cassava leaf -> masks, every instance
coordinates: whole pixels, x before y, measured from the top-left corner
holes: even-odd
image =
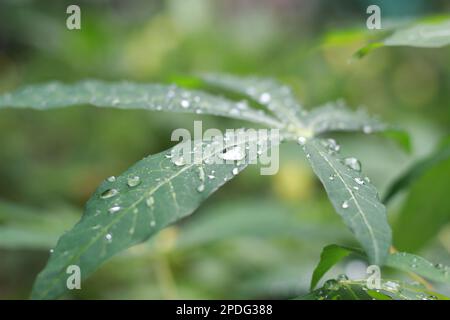
[[[302,117],[303,111],[288,86],[285,86],[272,79],[253,77],[239,77],[231,75],[204,74],[201,77],[206,84],[234,92],[240,93],[249,97],[262,105],[266,106],[277,117],[284,123],[290,124],[296,128],[302,128]]]
[[[393,228],[394,232],[394,243],[397,248],[402,251],[416,252],[439,234],[439,232],[446,224],[450,222],[450,199],[448,196],[448,192],[450,185],[450,158],[437,163],[423,172],[423,174],[411,183],[406,199],[401,208],[399,213],[394,222]]]
[[[385,265],[406,272],[412,272],[429,279],[435,281],[450,284],[450,268],[441,264],[434,264],[425,259],[421,257],[416,255],[403,252],[398,252],[389,255],[386,261]]]
[[[333,266],[352,253],[358,253],[363,256],[365,254],[356,249],[346,247],[333,244],[327,246],[323,248],[320,258],[319,262],[314,270],[312,277],[310,286],[310,290],[313,290],[322,277],[324,276],[326,272],[330,270]]]
[[[361,58],[377,48],[385,46],[404,46],[428,48],[439,48],[450,44],[450,18],[439,18],[432,19],[427,19],[406,27],[400,28],[396,30],[388,36],[378,41],[369,44],[358,50],[354,55],[355,58]]]
[[[66,291],[66,268],[70,265],[79,265],[83,279],[87,278],[103,262],[115,254],[131,246],[144,241],[166,226],[190,214],[211,194],[246,167],[249,162],[255,160],[245,146],[251,143],[258,143],[263,147],[266,140],[246,139],[237,141],[229,136],[223,143],[217,145],[213,142],[196,142],[196,161],[188,161],[185,152],[181,158],[179,154],[180,148],[192,142],[184,142],[167,151],[143,159],[116,178],[109,178],[102,183],[88,202],[82,219],[69,231],[61,237],[44,270],[39,274],[33,288],[32,299],[55,299]],[[227,163],[217,163],[219,159],[226,159]],[[176,147],[178,151],[174,153]]]
[[[442,162],[450,159],[450,138],[447,138],[441,145],[438,149],[429,156],[424,159],[417,162],[402,175],[393,182],[386,193],[383,200],[384,203],[388,203],[390,199],[398,193],[408,187],[412,183],[416,180],[420,178],[426,171],[432,168]]]
[[[383,204],[379,200],[377,191],[374,186],[370,184],[367,177],[362,176],[360,172],[344,164],[328,141],[314,138],[307,140],[303,146],[304,151],[314,171],[326,189],[329,198],[338,214],[342,217],[345,223],[354,234],[365,250],[371,263],[382,265],[387,256],[389,248],[391,244],[391,230],[387,221],[386,210]]]
[[[282,127],[281,123],[266,114],[261,110],[254,110],[244,103],[239,103],[199,91],[184,89],[172,85],[144,84],[127,82],[111,83],[93,80],[89,80],[71,84],[64,84],[57,82],[52,82],[47,84],[26,86],[11,93],[0,95],[0,109],[8,107],[21,108],[33,108],[43,110],[48,109],[87,104],[99,107],[112,107],[126,109],[139,109],[217,115],[259,123],[272,127]]]
[[[387,46],[411,46],[415,47],[438,48],[450,44],[450,19],[446,19],[444,20],[439,20],[431,22],[429,21],[416,23],[416,24],[409,27],[397,30],[391,35],[384,39],[383,43]]]
[[[383,131],[387,129],[387,126],[379,120],[369,116],[364,110],[353,111],[344,106],[342,102],[338,101],[338,102],[329,103],[311,110],[306,116],[304,121],[307,129],[313,133],[313,135],[318,135],[326,132],[335,131],[360,131],[366,133],[371,133]]]
[[[367,280],[355,280],[341,279],[339,280],[331,279],[326,281],[323,287],[315,290],[304,296],[296,299],[303,300],[449,300],[446,296],[428,290],[422,286],[394,280],[380,280],[380,289],[369,289],[367,286]]]

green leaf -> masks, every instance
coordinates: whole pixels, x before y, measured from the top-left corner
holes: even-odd
[[[263,143],[267,140],[257,140],[245,139],[237,142],[230,136],[223,144],[198,142],[195,147],[202,156],[195,161],[190,161],[185,164],[180,159],[178,151],[174,154],[175,148],[184,147],[192,142],[184,142],[167,151],[145,158],[138,162],[117,178],[104,180],[88,202],[82,219],[69,231],[61,237],[44,270],[39,274],[33,288],[32,299],[55,299],[66,291],[66,268],[70,265],[79,265],[83,280],[97,269],[100,264],[115,254],[147,239],[163,228],[190,214],[211,194],[245,168],[247,164],[255,159],[245,147],[246,143]],[[224,157],[223,150],[227,155],[229,152],[240,153],[238,162],[228,158],[226,163],[221,163],[217,160]],[[188,160],[185,153],[183,159]],[[175,154],[177,158],[171,159]]]
[[[435,281],[450,284],[450,268],[441,264],[437,264],[435,265],[427,260],[419,256],[403,252],[398,252],[389,255],[386,261],[385,266],[391,267],[406,272],[412,272],[429,279]]]
[[[272,79],[253,77],[238,77],[231,75],[205,74],[200,77],[207,84],[222,89],[241,94],[249,97],[255,101],[266,107],[277,117],[284,123],[290,124],[297,128],[302,128],[302,116],[304,112],[293,95],[289,87],[283,85]]]
[[[446,138],[448,139],[442,143],[441,147],[429,156],[424,159],[419,161],[414,164],[401,176],[394,181],[389,188],[383,200],[384,203],[387,203],[399,192],[410,186],[411,184],[422,176],[423,176],[426,171],[432,168],[438,164],[449,159],[450,157],[450,138]]]
[[[377,48],[385,46],[405,46],[429,48],[439,48],[450,44],[450,19],[446,16],[445,18],[427,19],[410,26],[401,28],[396,30],[391,34],[382,40],[371,43],[358,50],[353,56],[356,58],[361,58]]]
[[[70,208],[63,207],[53,208],[46,210],[39,210],[6,202],[0,201],[0,247],[10,249],[50,249],[55,245],[60,234],[65,230],[75,223],[79,216],[76,211]]]
[[[448,300],[447,297],[438,293],[430,291],[421,286],[393,280],[381,280],[380,289],[375,290],[367,288],[367,280],[355,280],[341,279],[339,280],[331,279],[324,283],[323,287],[313,291],[311,293],[296,299],[303,300]]]
[[[411,46],[415,47],[438,48],[450,44],[450,18],[445,20],[440,20],[432,22],[421,22],[407,28],[397,30],[391,35],[384,39],[384,45],[389,46]]]
[[[450,157],[428,169],[417,180],[412,183],[406,199],[393,225],[394,235],[394,244],[399,250],[413,252],[417,251],[438,235],[439,231],[450,221],[450,197],[448,197],[448,192],[450,185]],[[416,179],[413,174],[410,181]],[[425,163],[421,163],[426,167]]]
[[[307,129],[315,135],[333,131],[355,131],[367,133],[367,134],[386,130],[387,126],[380,121],[370,116],[363,110],[354,111],[349,109],[341,102],[333,102],[314,109],[307,114],[304,121]]]
[[[303,147],[308,159],[311,164],[314,171],[326,189],[328,196],[337,212],[343,219],[345,223],[350,229],[361,244],[368,256],[371,263],[382,265],[388,254],[388,251],[391,244],[391,230],[388,224],[384,205],[380,202],[376,188],[368,182],[368,178],[361,175],[359,171],[355,170],[344,164],[335,151],[335,143],[320,139],[311,139],[306,141]]]
[[[320,258],[320,260],[313,273],[310,286],[310,290],[314,289],[320,280],[333,266],[352,253],[357,252],[357,249],[348,248],[343,246],[333,244],[327,246],[323,248]],[[365,253],[360,253],[363,255]]]
[[[48,109],[87,104],[99,107],[112,107],[124,109],[139,109],[215,115],[250,121],[273,127],[282,127],[283,125],[260,110],[254,110],[244,103],[238,103],[199,91],[183,89],[172,85],[129,83],[131,82],[110,83],[93,80],[88,80],[69,85],[55,82],[39,85],[31,85],[0,96],[0,109],[8,107],[21,108],[33,108],[43,110]]]

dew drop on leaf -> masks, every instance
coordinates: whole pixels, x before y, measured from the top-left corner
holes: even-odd
[[[140,184],[141,181],[139,176],[132,176],[127,179],[127,183],[129,187],[134,187]]]
[[[233,175],[237,175],[239,172],[238,168],[236,167],[237,168],[233,168],[232,173]]]
[[[112,240],[112,235],[109,233],[105,235],[105,239],[109,242],[113,241]]]
[[[185,165],[185,161],[183,157],[179,157],[173,161],[176,166],[181,166]]]
[[[201,193],[202,192],[203,192],[205,188],[204,184],[202,184],[197,187],[197,191]]]
[[[305,145],[307,139],[305,137],[301,136],[297,139],[298,144],[302,146]]]
[[[325,290],[329,290],[334,291],[338,290],[340,286],[339,285],[338,281],[334,279],[330,279],[325,282],[323,287],[324,287]]]
[[[346,209],[350,206],[349,205],[348,201],[344,201],[341,206],[343,209]]]
[[[357,177],[353,180],[358,184],[361,185],[365,184],[364,183],[364,182],[361,178]]]
[[[114,189],[108,189],[103,192],[103,194],[102,192],[100,196],[103,200],[104,199],[110,198],[115,196],[119,193],[118,190],[113,188]]]
[[[116,177],[115,176],[111,176],[107,178],[107,181],[111,182],[115,182],[116,181]]]
[[[226,160],[235,160],[233,161],[243,160],[245,156],[245,153],[240,146],[235,146],[231,148],[223,153],[219,155],[221,159]]]
[[[146,201],[146,205],[149,207],[153,206],[154,202],[154,198],[151,196],[147,198]]]
[[[354,157],[348,157],[343,160],[344,165],[345,165],[351,169],[360,172],[361,170],[361,164],[359,160]]]
[[[182,100],[180,104],[181,104],[181,107],[187,109],[185,108],[189,108],[190,104],[191,103],[187,100]]]
[[[271,100],[271,95],[269,93],[265,92],[264,94],[263,92],[259,98],[259,102],[262,104],[266,104],[270,102]]]
[[[121,207],[119,206],[114,206],[110,208],[109,207],[108,212],[111,214],[113,214],[121,210]]]

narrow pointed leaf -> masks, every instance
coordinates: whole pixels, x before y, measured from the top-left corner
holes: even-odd
[[[320,288],[315,290],[304,296],[297,298],[299,300],[448,300],[449,298],[445,296],[427,289],[421,286],[399,281],[382,279],[380,285],[380,289],[371,289],[367,287],[367,280],[338,280],[330,279]]]
[[[430,22],[421,22],[409,27],[397,30],[391,35],[384,39],[384,44],[387,46],[410,46],[414,47],[437,48],[450,44],[450,19],[446,19]]]
[[[387,221],[386,210],[384,206],[378,198],[378,194],[376,188],[368,182],[366,177],[362,176],[360,172],[350,168],[344,164],[335,152],[330,151],[327,141],[319,139],[309,139],[304,146],[304,149],[315,173],[318,177],[324,186],[329,198],[338,214],[341,216],[344,222],[350,229],[361,244],[368,256],[371,263],[382,265],[387,256],[389,248],[391,244],[391,230]]]
[[[412,272],[431,280],[444,283],[450,284],[450,268],[441,264],[434,264],[425,259],[421,257],[416,255],[403,252],[397,252],[389,255],[386,261],[385,265],[406,272]]]
[[[230,75],[204,74],[201,79],[207,84],[226,90],[239,93],[247,96],[259,103],[265,106],[277,116],[282,121],[287,124],[290,124],[298,128],[303,126],[301,120],[303,111],[291,91],[289,87],[283,85],[272,79],[252,77],[238,77]]]
[[[200,155],[196,162],[190,161],[184,164],[177,155],[176,159],[170,158],[175,147],[170,150],[143,159],[116,178],[109,178],[102,183],[87,203],[83,217],[73,228],[61,237],[44,270],[39,274],[33,288],[32,299],[54,299],[65,293],[67,279],[66,268],[70,265],[79,265],[83,280],[98,268],[100,264],[112,256],[129,247],[144,241],[168,225],[192,213],[211,194],[246,167],[247,163],[255,160],[245,147],[246,143],[265,142],[261,140],[240,141],[237,145],[231,138],[223,144],[216,148],[214,142],[198,144],[196,155]],[[226,163],[217,163],[217,157],[222,157],[224,149],[228,155],[230,147],[235,154],[239,150],[241,164],[228,158]],[[179,147],[191,142],[183,142]]]
[[[359,250],[350,248],[333,244],[327,246],[323,248],[320,258],[320,260],[313,273],[310,286],[310,290],[313,290],[324,275],[328,271],[335,265],[341,261],[344,258],[353,253]],[[360,252],[358,253],[364,256],[364,253]]]
[[[332,131],[358,131],[366,133],[370,133],[379,132],[387,129],[386,125],[377,119],[370,116],[363,110],[354,111],[347,108],[340,102],[336,102],[334,103],[329,103],[323,106],[316,108],[309,112],[305,119],[305,126],[315,135]]]
[[[447,138],[437,150],[427,157],[419,161],[414,164],[402,175],[392,183],[385,195],[383,201],[384,203],[388,203],[392,197],[409,186],[423,175],[429,170],[444,161],[450,159],[450,138]]]
[[[112,107],[124,109],[139,109],[204,114],[222,116],[259,123],[273,127],[282,127],[280,123],[260,110],[254,110],[244,104],[239,103],[199,91],[184,89],[171,85],[130,83],[130,82],[111,83],[93,80],[89,80],[71,84],[64,84],[55,82],[39,85],[30,85],[7,94],[0,95],[0,109],[8,107],[19,108],[32,108],[41,110],[87,104],[99,107]]]

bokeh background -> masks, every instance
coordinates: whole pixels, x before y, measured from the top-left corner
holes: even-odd
[[[354,52],[379,34],[365,28],[367,5],[380,4],[384,30],[424,17],[450,13],[450,2],[443,0],[366,1],[270,0],[64,1],[0,0],[0,92],[11,90],[21,85],[56,80],[68,82],[89,78],[169,83],[203,71],[274,77],[290,85],[303,105],[308,108],[341,98],[353,107],[363,106],[370,112],[408,131],[411,137],[411,151],[382,137],[354,134],[337,136],[344,154],[358,157],[363,162],[363,169],[383,194],[391,183],[414,162],[431,153],[450,132],[450,48],[428,49],[402,47],[379,48],[361,60],[351,59]],[[331,243],[357,245],[349,232],[334,212],[318,180],[314,177],[296,144],[282,146],[280,172],[273,176],[260,176],[258,168],[252,166],[212,196],[194,215],[167,229],[148,242],[132,248],[107,262],[76,291],[66,297],[77,299],[263,298],[276,299],[292,297],[307,292],[312,271],[323,246]],[[204,119],[204,127],[229,128],[246,126],[244,122],[214,117],[155,112],[103,109],[80,106],[53,111],[5,110],[0,111],[0,299],[27,298],[36,275],[43,267],[59,235],[77,221],[89,196],[104,178],[118,174],[143,157],[169,148],[172,129],[192,127],[193,120]],[[397,249],[422,254],[431,261],[450,264],[450,224],[450,165],[446,162],[428,173],[390,203],[388,210]],[[330,272],[329,277],[343,272],[354,278],[365,277],[365,262],[349,258]],[[66,8],[70,3],[81,6],[82,30],[66,30]],[[437,286],[438,291],[449,294],[449,288]],[[402,277],[386,270],[384,276]],[[436,227],[427,230],[428,221]]]

